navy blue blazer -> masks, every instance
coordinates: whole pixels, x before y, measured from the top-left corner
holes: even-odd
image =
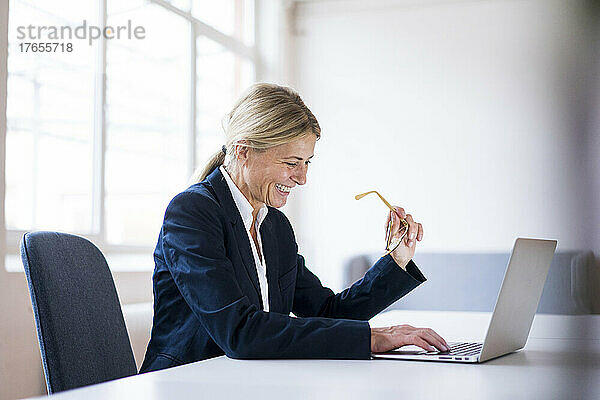
[[[153,278],[154,306],[153,328],[141,372],[157,370],[226,354],[233,358],[305,358],[370,359],[370,327],[367,321],[424,281],[424,277],[411,260],[405,272],[389,255],[379,259],[363,278],[338,295],[322,285],[318,278],[306,267],[304,258],[299,254],[293,230],[286,216],[277,209],[270,207],[260,229],[267,268],[270,312],[263,311],[257,274],[248,236],[231,193],[218,167],[203,182],[193,185],[173,198],[167,208],[154,255],[155,267]],[[297,317],[288,316],[292,311]]]

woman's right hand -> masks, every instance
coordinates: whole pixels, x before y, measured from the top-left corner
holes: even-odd
[[[392,220],[391,234],[393,238],[398,238],[403,230],[400,229],[401,225],[400,219],[404,219],[408,224],[408,229],[402,241],[394,250],[391,255],[394,260],[401,268],[406,269],[406,266],[413,257],[415,252],[416,242],[423,240],[423,229],[422,224],[415,222],[411,214],[407,214],[403,208],[395,206],[394,205],[395,213],[389,212],[386,221],[386,230],[391,218]]]
[[[436,351],[436,347],[438,351],[448,351],[450,348],[444,339],[431,329],[427,328],[416,328],[409,325],[398,325],[381,328],[371,328],[371,352],[376,353],[389,351],[407,345],[415,345],[422,348],[427,351]]]

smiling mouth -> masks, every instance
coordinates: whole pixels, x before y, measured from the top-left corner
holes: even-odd
[[[276,189],[281,192],[287,194],[291,191],[291,187],[279,184],[275,184]]]

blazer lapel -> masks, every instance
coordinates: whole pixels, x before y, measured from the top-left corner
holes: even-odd
[[[266,262],[267,276],[269,296],[269,310],[272,311],[280,312],[281,304],[281,294],[279,286],[279,251],[277,241],[272,232],[272,227],[269,215],[267,215],[260,228],[263,250],[263,256]]]
[[[226,215],[230,217],[230,222],[234,231],[239,253],[240,254],[247,273],[256,291],[259,300],[261,299],[260,288],[257,272],[248,236],[243,223],[241,215],[234,201],[224,176],[217,167],[207,178],[214,190]]]
[[[238,246],[238,250],[242,258],[244,266],[249,276],[258,295],[258,298],[261,299],[261,295],[256,266],[254,260],[254,258],[248,236],[240,215],[237,221],[234,222],[233,226],[236,237],[236,241]]]

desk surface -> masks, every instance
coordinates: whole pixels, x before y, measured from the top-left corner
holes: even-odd
[[[370,398],[433,398],[534,399],[571,399],[600,398],[600,316],[569,316],[537,315],[527,344],[524,350],[481,364],[446,364],[433,362],[386,360],[236,360],[220,357],[166,370],[136,376],[58,394],[51,397],[56,400],[82,398],[87,400],[113,398],[167,399],[190,398],[228,399],[233,398],[257,399]],[[406,323],[416,326],[428,326],[434,328],[448,340],[482,340],[490,318],[490,313],[392,311],[375,317],[371,322],[372,326]]]

